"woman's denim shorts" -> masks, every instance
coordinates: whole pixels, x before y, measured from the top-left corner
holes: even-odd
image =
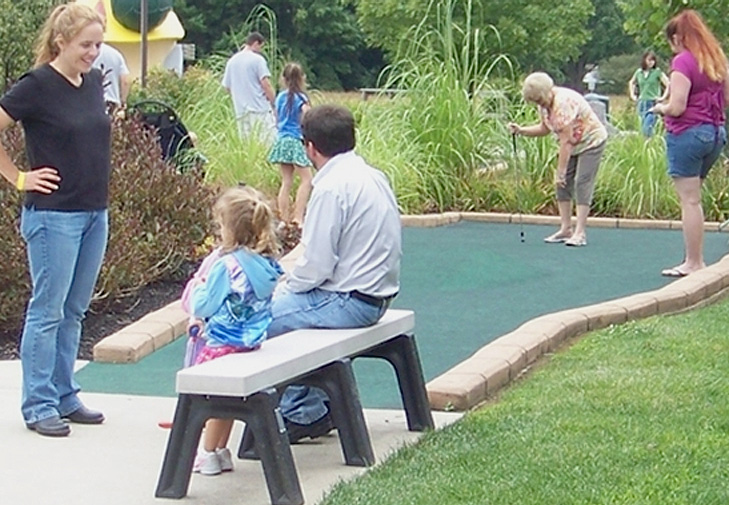
[[[668,165],[668,174],[672,177],[695,177],[706,178],[711,166],[715,163],[727,141],[727,134],[724,126],[718,126],[710,124],[702,124],[688,129],[678,134],[667,133],[666,138]]]

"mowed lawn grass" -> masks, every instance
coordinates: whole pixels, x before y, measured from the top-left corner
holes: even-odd
[[[323,503],[327,505],[480,504],[528,505],[607,504],[729,504],[729,299],[716,304],[678,315],[649,318],[587,334],[572,345],[547,358],[490,403],[468,414],[459,422],[440,431],[429,433],[415,444],[397,451],[389,460],[354,481],[338,484]]]

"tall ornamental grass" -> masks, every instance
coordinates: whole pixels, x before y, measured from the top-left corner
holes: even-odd
[[[679,204],[671,179],[666,174],[667,165],[664,142],[661,137],[655,136],[647,140],[637,132],[629,132],[617,136],[609,140],[598,175],[593,212],[597,214],[621,217],[640,216],[647,218],[664,219],[675,217]]]
[[[412,29],[393,64],[385,70],[382,79],[382,87],[405,90],[389,102],[375,101],[362,105],[359,112],[361,146],[373,163],[381,167],[399,163],[397,172],[407,172],[398,175],[394,183],[400,188],[399,179],[411,183],[400,204],[406,211],[437,211],[472,207],[471,177],[477,169],[487,165],[492,148],[487,118],[478,105],[495,91],[489,80],[496,67],[509,69],[506,58],[483,59],[483,31],[471,24],[472,2],[431,2],[430,9],[434,14],[434,28],[424,21]],[[464,3],[462,18],[454,19],[455,8]]]

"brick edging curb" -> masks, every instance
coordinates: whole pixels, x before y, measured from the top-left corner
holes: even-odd
[[[98,362],[115,363],[134,363],[186,333],[187,323],[189,317],[181,307],[181,301],[177,300],[160,309],[149,313],[133,323],[98,342],[93,348],[93,360]]]
[[[429,382],[427,386],[429,402],[434,410],[467,410],[479,404],[521,374],[541,356],[555,350],[566,341],[582,334],[608,326],[655,315],[679,312],[714,301],[729,291],[729,254],[715,264],[656,290],[592,305],[544,315],[526,322],[517,329],[490,342],[465,360]],[[105,338],[95,345],[93,351],[94,361],[117,363],[133,363],[185,334],[188,317],[179,300],[141,318],[132,324]],[[558,216],[522,215],[514,214],[449,212],[441,214],[402,216],[403,226],[432,227],[455,223],[461,220],[504,223],[545,224],[559,224]],[[588,218],[588,225],[592,227],[681,229],[680,221],[633,220],[610,218]],[[705,223],[705,230],[711,232],[722,231],[718,222]]]

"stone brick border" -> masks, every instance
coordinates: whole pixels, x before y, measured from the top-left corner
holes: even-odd
[[[430,406],[436,410],[467,410],[484,401],[521,374],[540,357],[557,349],[568,340],[585,333],[612,325],[660,314],[676,313],[714,302],[729,292],[729,254],[715,264],[684,278],[679,279],[659,289],[597,304],[544,315],[526,322],[517,329],[494,340],[481,348],[468,358],[429,382],[427,387]],[[148,315],[96,344],[93,351],[95,361],[118,363],[133,363],[184,334],[188,319],[178,301]],[[455,223],[462,220],[503,223],[559,224],[558,216],[449,212],[441,214],[402,216],[403,226],[432,227]],[[588,225],[592,227],[674,229],[681,229],[680,221],[633,220],[610,218],[589,218]],[[705,223],[705,230],[711,232],[722,231],[718,222]]]
[[[148,314],[131,324],[98,342],[93,349],[93,360],[98,362],[117,363],[134,363],[181,336],[186,334],[187,322],[189,317],[182,309],[180,300],[178,300]]]

